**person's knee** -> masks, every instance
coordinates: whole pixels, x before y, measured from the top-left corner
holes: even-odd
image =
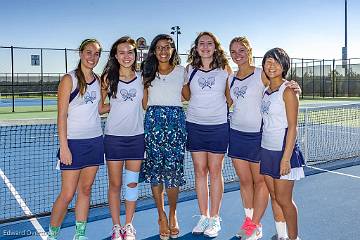
[[[209,171],[208,170],[206,167],[199,167],[196,169],[195,170],[196,177],[202,178],[207,177]]]
[[[79,194],[87,197],[90,197],[91,193],[91,189],[92,185],[91,184],[87,184],[82,186],[79,188]]]
[[[73,198],[74,197],[74,193],[72,192],[61,192],[59,196],[59,200],[64,204],[69,205]]]
[[[281,207],[285,207],[291,204],[292,202],[292,200],[287,197],[280,194],[277,194],[276,196],[276,200]]]
[[[265,182],[263,178],[259,178],[255,179],[254,183],[254,187],[257,189],[262,188],[267,189],[266,183]]]
[[[125,185],[125,200],[130,201],[136,201],[138,198],[138,184],[139,172],[134,172],[126,169],[125,172],[125,177],[124,181]]]
[[[252,178],[251,175],[249,176],[239,176],[239,179],[241,186],[247,187],[248,186],[252,186],[254,183]]]
[[[111,181],[110,179],[109,184],[109,191],[114,192],[120,192],[121,186],[121,181]]]
[[[216,167],[212,168],[211,167],[209,171],[210,179],[215,180],[222,178],[222,170],[220,166],[220,168]]]

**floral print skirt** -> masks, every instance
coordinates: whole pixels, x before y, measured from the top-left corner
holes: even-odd
[[[186,138],[185,118],[185,114],[182,107],[172,106],[149,106],[146,112],[144,121],[145,135],[145,144],[146,158],[142,165],[141,178],[148,182],[153,186],[161,184],[165,184],[165,188],[170,188],[182,186],[185,184],[184,173],[184,162]]]

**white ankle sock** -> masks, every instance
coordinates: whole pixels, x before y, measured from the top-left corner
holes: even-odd
[[[278,237],[279,238],[286,238],[288,237],[287,233],[287,229],[286,222],[275,222],[276,229]]]
[[[251,220],[253,216],[253,213],[254,209],[252,208],[244,208],[245,214],[247,218],[248,216]]]

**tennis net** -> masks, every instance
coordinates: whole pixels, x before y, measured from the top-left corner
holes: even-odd
[[[55,120],[33,120],[29,121],[0,121],[0,173],[2,180],[0,180],[0,223],[5,223],[27,218],[50,215],[52,205],[60,190],[61,175],[60,171],[55,170],[57,160],[56,155],[59,145]],[[350,160],[355,161],[360,158],[360,103],[339,106],[309,107],[300,109],[298,129],[298,140],[308,165],[313,165],[339,163]],[[102,165],[98,172],[92,192],[91,207],[106,206],[108,189],[106,167]],[[185,160],[185,175],[187,183],[180,189],[184,191],[194,190],[195,185],[193,167],[190,153],[186,151]],[[230,159],[225,155],[223,174],[225,183],[233,182],[238,180],[235,173]],[[142,199],[151,197],[150,185],[142,182],[139,186],[139,195]],[[75,201],[69,205],[70,210],[74,208]],[[26,212],[21,204],[26,206],[30,211]],[[19,197],[24,201],[19,204]]]

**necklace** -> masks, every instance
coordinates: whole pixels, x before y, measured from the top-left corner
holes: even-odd
[[[172,72],[174,68],[173,66],[166,71],[165,72],[164,74],[160,73],[160,71],[158,71],[157,77],[162,80],[165,81],[166,81],[166,79]]]
[[[273,88],[269,85],[268,89],[269,89],[271,93],[276,91],[280,88],[283,83],[279,84],[276,84],[278,85]]]
[[[169,74],[164,75],[159,73],[158,76],[158,78],[162,80],[162,81],[166,81],[166,79]]]

